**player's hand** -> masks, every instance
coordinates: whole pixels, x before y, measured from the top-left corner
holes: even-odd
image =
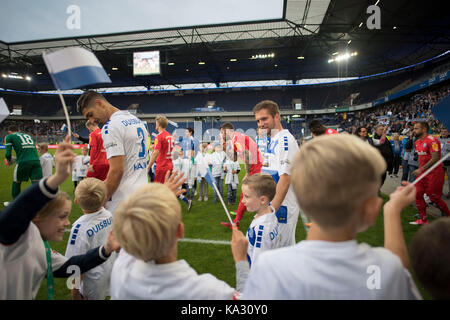
[[[419,169],[417,169],[413,171],[412,174],[416,177],[421,174],[421,170]]]
[[[55,189],[67,179],[70,174],[70,168],[75,159],[76,155],[72,151],[74,147],[70,142],[70,137],[71,136],[67,135],[64,140],[64,141],[60,143],[57,150],[55,154],[55,172],[47,181],[47,186],[51,188],[51,189]]]
[[[76,138],[78,139],[80,136],[75,132],[73,132],[72,135]]]
[[[93,168],[93,165],[89,165],[88,170],[90,172],[95,172]]]
[[[402,181],[402,186],[397,187],[395,191],[390,194],[390,200],[385,204],[385,208],[391,208],[395,209],[395,211],[399,212],[408,205],[413,202],[416,198],[416,189],[414,185],[406,181]]]
[[[179,189],[179,187],[187,181],[187,177],[184,177],[184,173],[177,174],[179,173],[177,171],[173,171],[171,175],[170,172],[171,171],[167,171],[165,176],[164,185],[165,185],[171,189],[173,193],[177,196],[185,192],[187,190],[183,189]]]
[[[104,248],[106,252],[107,255],[110,255],[113,251],[118,252],[119,252],[121,248],[119,244],[115,239],[114,235],[112,231],[110,231],[108,235],[107,242],[105,243]]]
[[[232,233],[231,248],[234,260],[237,264],[238,261],[246,261],[247,259],[247,254],[248,242],[246,238],[243,233],[239,230],[238,229],[237,227],[233,222]]]

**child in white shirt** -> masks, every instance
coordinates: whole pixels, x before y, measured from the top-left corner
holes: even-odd
[[[208,144],[203,142],[201,145],[201,151],[197,153],[195,158],[195,162],[197,174],[197,181],[199,185],[199,190],[198,195],[199,193],[198,201],[208,201],[208,183],[205,178],[206,174],[209,169],[208,163],[209,159],[209,155],[206,151]]]
[[[52,174],[52,170],[55,166],[55,162],[53,156],[48,153],[48,144],[46,143],[39,143],[38,146],[38,150],[41,155],[39,159],[41,164],[43,178],[47,178],[51,176]]]
[[[78,155],[75,159],[73,163],[72,170],[72,180],[74,184],[74,189],[77,187],[78,183],[86,177],[89,166],[89,162],[90,158],[88,155],[88,148],[86,147],[82,147],[82,155]]]
[[[149,184],[141,187],[120,204],[114,214],[113,232],[116,240],[122,249],[114,264],[111,279],[111,299],[171,300],[197,300],[234,299],[238,298],[249,270],[246,259],[247,243],[244,236],[236,227],[233,231],[232,250],[237,270],[236,279],[236,290],[210,274],[199,274],[184,260],[177,260],[177,240],[184,237],[184,226],[181,220],[181,207],[174,194],[176,190],[175,186],[171,189],[162,184]]]
[[[183,150],[174,150],[172,155],[173,171],[173,172],[184,173],[182,170],[183,160]],[[179,199],[184,201],[185,202],[187,206],[187,210],[190,211],[192,206],[192,200],[188,198],[187,198],[187,184],[184,184],[178,188],[180,189],[184,188],[186,191],[178,196]],[[185,178],[188,175],[184,175]]]
[[[223,167],[226,160],[226,156],[221,145],[217,144],[214,149],[215,151],[210,157],[210,164],[212,168],[212,175],[215,180],[216,185],[219,192],[223,199],[223,192],[224,174],[225,176]],[[217,203],[217,195],[215,190],[213,190],[214,197],[212,202]]]
[[[236,196],[237,188],[239,182],[238,177],[238,169],[240,169],[239,163],[237,162],[238,161],[234,162],[228,159],[225,162],[224,166],[225,178],[225,184],[227,187],[227,198],[228,204],[234,204],[236,200]]]
[[[187,178],[185,184],[183,184],[182,188],[186,189],[186,196],[191,202],[191,206],[194,199],[195,190],[195,186],[197,175],[197,167],[195,163],[194,165],[192,158],[190,157],[184,158],[183,155],[184,155],[183,151],[180,151],[181,165],[181,172],[183,173],[183,177]],[[188,151],[189,154],[192,151]]]
[[[75,190],[75,198],[74,202],[80,206],[83,211],[83,215],[77,220],[73,224],[67,244],[65,256],[69,258],[78,255],[83,254],[96,247],[106,242],[109,233],[112,229],[112,214],[102,206],[106,196],[106,187],[101,180],[94,178],[88,178],[81,181]],[[81,288],[71,290],[73,300],[83,299],[92,300],[104,300],[109,294],[109,287],[110,275],[115,258],[114,252],[111,257],[105,263],[90,270],[82,275]]]
[[[276,193],[276,184],[271,175],[258,173],[244,179],[242,183],[243,203],[249,212],[257,212],[249,227],[246,236],[249,242],[247,258],[251,268],[258,256],[263,251],[278,248],[284,246],[279,236],[282,231],[283,223],[279,222],[273,207],[269,205]]]

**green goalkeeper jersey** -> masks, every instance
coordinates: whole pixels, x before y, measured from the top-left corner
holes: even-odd
[[[34,140],[30,135],[24,133],[16,132],[6,136],[5,141],[6,148],[6,152],[5,156],[8,161],[11,162],[11,152],[13,147],[17,156],[16,162],[19,164],[23,162],[30,161],[35,161],[35,160],[39,161],[39,157],[37,151]]]

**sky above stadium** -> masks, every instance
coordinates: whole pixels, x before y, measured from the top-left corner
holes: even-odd
[[[3,1],[0,13],[0,40],[6,43],[11,43],[100,35],[186,27],[272,20],[278,20],[283,17],[284,5],[284,0],[248,0],[244,1],[236,0],[192,0],[188,1],[182,0],[130,0],[126,1],[120,0],[44,0],[38,1],[17,0],[13,1]]]

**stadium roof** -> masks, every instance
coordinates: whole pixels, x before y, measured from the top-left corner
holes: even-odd
[[[0,87],[21,90],[49,90],[53,88],[41,56],[43,50],[52,50],[72,46],[81,46],[95,52],[116,87],[135,86],[150,87],[191,83],[220,83],[238,81],[272,80],[283,79],[294,81],[314,78],[357,77],[397,69],[432,58],[449,50],[449,17],[445,9],[423,1],[404,1],[308,0],[284,0],[284,17],[266,22],[239,23],[181,28],[83,37],[67,39],[13,43],[0,42],[0,73],[16,73],[30,76],[32,81],[4,78],[0,78]],[[161,50],[161,75],[133,77],[132,53],[146,50]],[[381,29],[370,30],[365,23],[371,15],[366,9],[377,2],[381,12]],[[338,53],[355,52],[359,54],[345,63],[327,63]],[[258,55],[267,57],[259,60]]]

